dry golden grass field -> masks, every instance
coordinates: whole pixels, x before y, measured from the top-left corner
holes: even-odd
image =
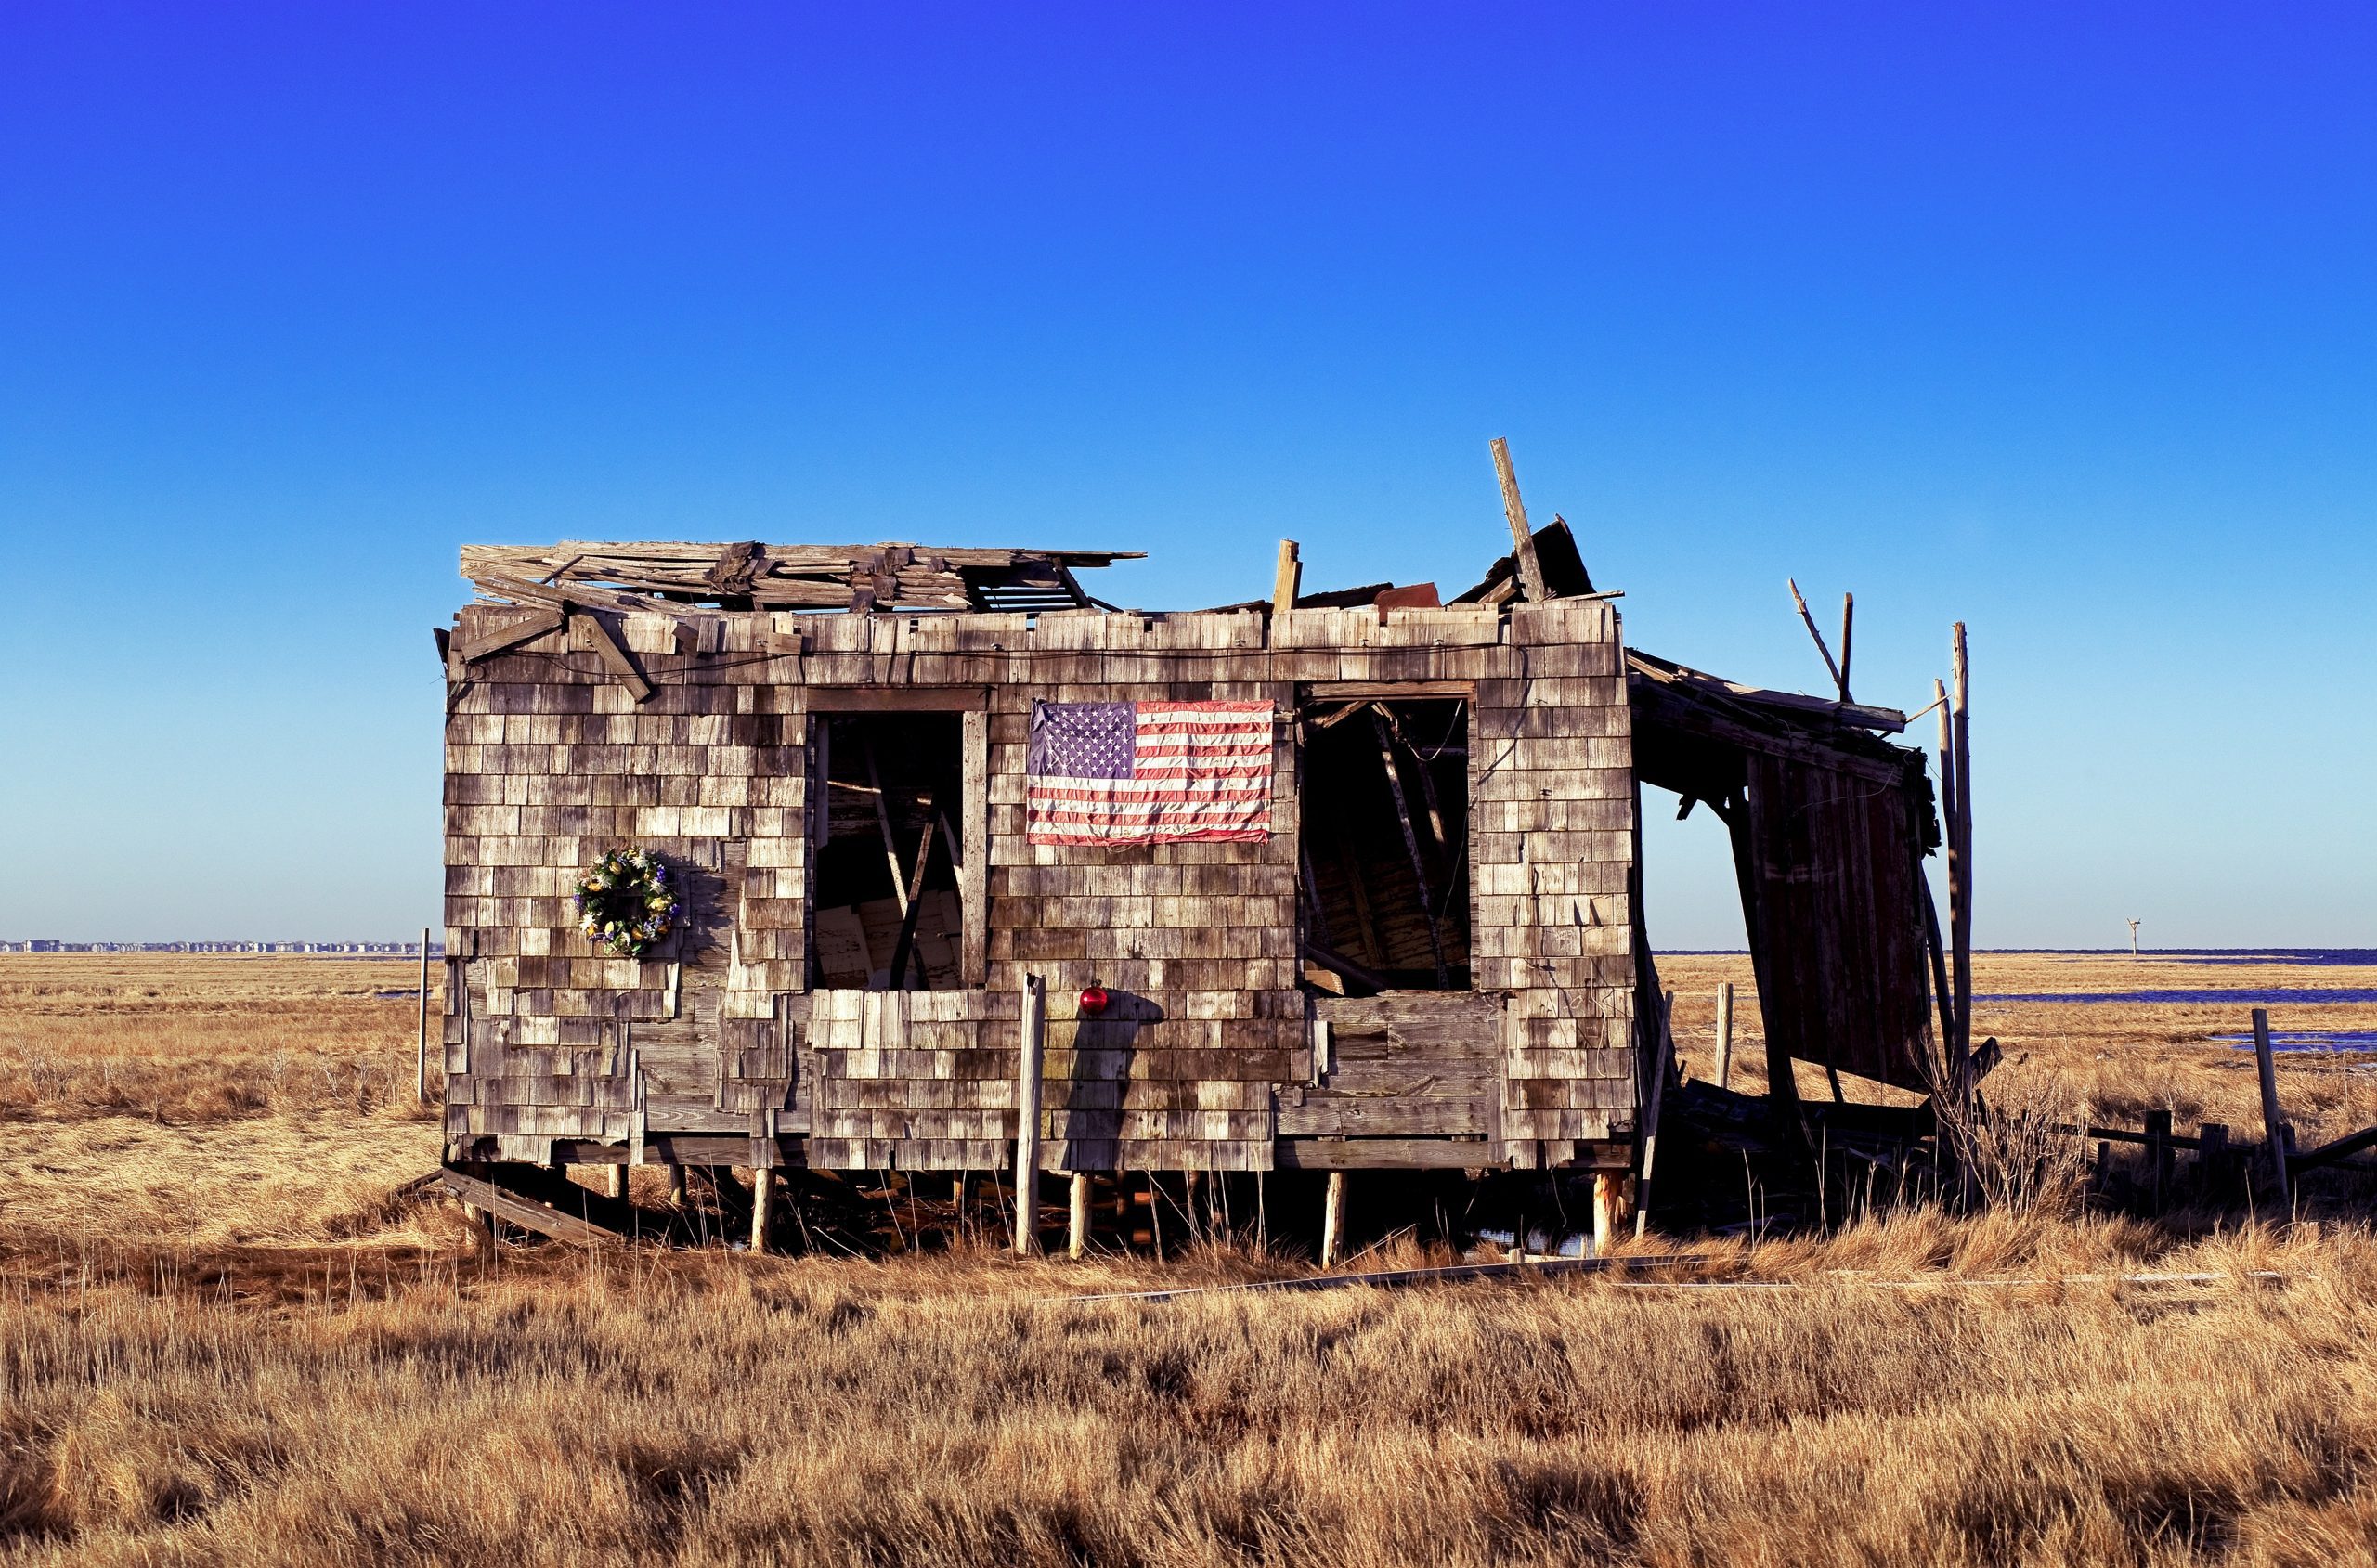
[[[454,1208],[395,1196],[437,1156],[433,1120],[411,1104],[412,1012],[406,965],[330,959],[3,955],[0,988],[0,1560],[10,1562],[1354,1563],[2325,1563],[2377,1561],[2377,1254],[2369,1177],[2340,1173],[2312,1184],[2301,1218],[2202,1207],[2156,1220],[2096,1212],[1891,1212],[1833,1232],[1761,1240],[1652,1238],[1645,1250],[1706,1254],[1672,1285],[1585,1278],[1085,1304],[1049,1299],[1101,1289],[1298,1273],[1302,1260],[1240,1247],[1028,1263],[972,1246],[879,1260],[635,1249],[595,1257],[549,1246],[479,1251]],[[2130,1122],[2154,1107],[2259,1135],[2252,1056],[2206,1040],[2244,1028],[2245,1004],[1981,1004],[1976,1025],[2007,1050],[1992,1094]],[[2370,987],[2371,969],[1984,954],[1981,992]],[[2377,1121],[2377,1056],[2284,1056],[2281,1089],[2306,1145]],[[1757,1021],[1740,959],[1667,958],[1686,1066],[1708,1072],[1712,985],[1737,981],[1753,1069]],[[2377,1005],[2273,1005],[2280,1028],[2377,1028]],[[1421,1259],[1415,1243],[1391,1240],[1353,1265]],[[2138,1273],[2212,1274],[2210,1281],[2121,1283]]]

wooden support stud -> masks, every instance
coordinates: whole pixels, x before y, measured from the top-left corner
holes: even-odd
[[[1596,1258],[1608,1255],[1617,1238],[1623,1209],[1623,1176],[1617,1172],[1598,1171],[1593,1173],[1593,1253]]]
[[[750,1251],[755,1253],[764,1253],[768,1251],[772,1201],[774,1185],[773,1170],[763,1167],[753,1170],[752,1199],[752,1222]]]
[[[1046,1027],[1046,984],[1042,976],[1024,976],[1019,1048],[1015,1180],[1015,1253],[1026,1257],[1037,1250],[1037,1190],[1040,1158],[1040,1108],[1043,1051]]]
[[[1071,1175],[1068,1243],[1068,1257],[1076,1260],[1082,1259],[1087,1251],[1090,1225],[1091,1178],[1087,1173],[1076,1172]]]
[[[1658,1045],[1652,1080],[1645,1096],[1642,1139],[1642,1171],[1638,1181],[1635,1216],[1635,1235],[1640,1239],[1646,1232],[1664,1090],[1674,1053],[1670,1023],[1672,992],[1663,993],[1659,1004]]]
[[[1346,1172],[1331,1170],[1327,1178],[1319,1265],[1323,1269],[1334,1267],[1341,1259],[1344,1235]]]

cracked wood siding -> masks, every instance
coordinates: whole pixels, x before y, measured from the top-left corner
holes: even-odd
[[[449,1142],[540,1160],[551,1140],[703,1132],[804,1134],[807,1161],[826,1168],[993,1169],[1014,1135],[1016,992],[1026,972],[1046,978],[1050,1002],[1043,1147],[1050,1168],[1266,1169],[1282,1133],[1368,1132],[1349,1112],[1328,1123],[1331,1084],[1311,1085],[1310,1010],[1298,984],[1296,764],[1288,717],[1310,683],[1457,681],[1472,688],[1470,853],[1474,993],[1395,993],[1457,1021],[1423,1033],[1461,1087],[1444,1112],[1397,1111],[1527,1165],[1573,1159],[1578,1142],[1628,1136],[1633,1126],[1631,956],[1625,872],[1633,853],[1628,719],[1617,617],[1605,602],[1511,606],[1256,613],[862,616],[711,612],[702,638],[673,638],[641,616],[628,642],[654,690],[643,703],[562,632],[540,634],[480,661],[454,689],[447,737],[448,950],[473,962],[448,1014]],[[979,862],[982,990],[903,992],[807,991],[811,689],[816,706],[846,711],[975,692],[983,763]],[[1024,759],[1031,701],[1269,700],[1278,711],[1269,840],[1106,848],[1030,846],[1023,834]],[[578,869],[617,842],[645,843],[684,866],[697,899],[686,930],[642,963],[604,957],[575,931],[567,898]],[[1105,1017],[1080,1018],[1075,998],[1090,983],[1115,997]],[[1379,1070],[1404,1071],[1392,1058],[1411,1030],[1379,1034]],[[474,605],[459,620],[465,640],[503,614]]]

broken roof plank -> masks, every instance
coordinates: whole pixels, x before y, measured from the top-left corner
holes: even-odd
[[[1896,733],[1905,731],[1908,716],[1897,710],[1746,686],[1630,648],[1627,652],[1630,674],[1639,673],[1657,680],[1759,707],[1814,718],[1830,718],[1848,727]]]

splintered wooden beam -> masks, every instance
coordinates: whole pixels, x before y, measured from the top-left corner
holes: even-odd
[[[474,662],[564,627],[566,612],[557,607],[546,609],[531,608],[519,617],[455,640],[450,648],[462,664]]]
[[[1426,924],[1437,985],[1441,989],[1449,989],[1449,971],[1445,960],[1439,924],[1410,810],[1403,789],[1388,728],[1381,710],[1373,706],[1371,716],[1380,755],[1416,882],[1418,897]]]
[[[1373,990],[1382,991],[1393,989],[1389,981],[1380,975],[1332,950],[1322,941],[1309,939],[1301,943],[1301,952],[1305,962]]]
[[[1796,607],[1809,633],[1818,649],[1843,704],[1847,703],[1847,692],[1841,667],[1837,663],[1814,621],[1811,611],[1796,584],[1795,578],[1786,578],[1786,584]]]
[[[1412,758],[1423,805],[1428,816],[1433,838],[1440,851],[1449,852],[1450,847],[1446,829],[1439,797],[1428,761],[1407,733],[1395,715],[1382,704],[1372,704],[1374,711],[1382,715],[1394,735]]]
[[[1272,605],[1274,616],[1283,616],[1292,609],[1300,588],[1301,567],[1298,544],[1295,540],[1284,539],[1279,542]]]
[[[1507,519],[1514,542],[1513,557],[1521,588],[1527,601],[1540,603],[1548,597],[1545,580],[1505,439],[1496,436],[1490,443]]]
[[[903,899],[904,911],[892,955],[889,986],[891,990],[905,990],[911,967],[922,972],[923,965],[916,960],[916,932],[922,906],[923,886],[936,836],[949,832],[944,815],[936,808],[923,834]]]
[[[491,1182],[448,1168],[437,1173],[436,1180],[451,1194],[468,1205],[516,1225],[571,1244],[605,1246],[619,1243],[623,1238],[617,1233],[567,1213],[550,1204],[513,1192]]]
[[[861,748],[889,866],[900,909],[904,916],[909,907],[902,863],[881,783],[872,737],[861,731]]]
[[[649,699],[655,690],[599,616],[581,614],[569,617],[573,645],[595,653],[614,680],[630,692],[633,701],[640,704]]]

